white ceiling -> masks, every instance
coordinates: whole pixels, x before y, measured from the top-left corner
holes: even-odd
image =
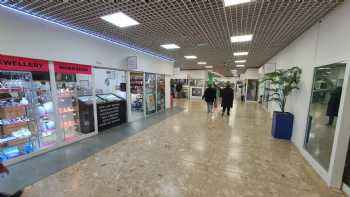
[[[22,0],[18,1],[2,0],[1,4],[61,23],[113,40],[122,41],[139,48],[145,48],[156,53],[165,55],[176,59],[176,65],[186,69],[197,69],[204,68],[204,65],[197,65],[197,61],[206,61],[208,65],[213,65],[214,69],[227,76],[231,74],[230,70],[234,68],[234,60],[243,58],[234,58],[232,54],[236,51],[249,51],[249,56],[242,59],[247,59],[246,67],[259,67],[279,51],[285,47],[343,1],[331,0],[318,1],[312,0],[257,0],[253,2],[225,8],[221,0],[120,0],[114,1],[110,0],[102,1],[72,0],[50,0],[46,1],[34,0]],[[139,22],[141,25],[125,28],[119,28],[101,19],[99,17],[121,11]],[[245,43],[231,43],[229,38],[233,35],[241,35],[243,34],[254,34],[253,41]],[[159,45],[174,43],[182,48],[175,50],[166,50]],[[185,60],[184,55],[198,55],[198,60]]]

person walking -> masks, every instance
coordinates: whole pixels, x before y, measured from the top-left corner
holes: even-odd
[[[222,114],[223,117],[225,112],[227,109],[227,114],[229,117],[230,113],[230,109],[231,109],[233,105],[234,93],[233,89],[231,87],[229,82],[227,82],[226,85],[226,87],[222,90],[221,95],[222,99],[222,103],[221,105],[223,109]]]
[[[335,118],[336,117],[338,116],[339,107],[341,98],[342,91],[342,87],[337,87],[331,94],[331,95],[330,99],[328,103],[326,115],[329,117],[329,122],[328,120],[327,126],[332,126]]]
[[[214,103],[216,99],[216,89],[214,88],[212,88],[211,84],[209,84],[205,91],[203,96],[202,99],[204,99],[206,101],[207,105],[207,112],[210,113],[212,112]]]

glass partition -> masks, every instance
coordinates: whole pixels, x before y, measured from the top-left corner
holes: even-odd
[[[345,64],[335,64],[331,65],[323,66],[315,68],[311,98],[309,109],[305,142],[305,148],[319,163],[323,167],[328,170],[330,162],[337,119],[341,96],[345,70],[346,66]]]
[[[145,73],[145,95],[146,113],[148,115],[156,112],[156,74],[149,73]]]

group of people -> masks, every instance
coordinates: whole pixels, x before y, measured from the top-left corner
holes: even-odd
[[[222,98],[221,102],[222,112],[222,116],[224,116],[225,112],[226,112],[229,117],[230,113],[230,109],[231,109],[233,105],[234,95],[234,91],[231,87],[230,83],[228,82],[227,81],[225,88],[220,91],[220,97]],[[213,85],[209,84],[208,85],[208,89],[207,87],[202,98],[203,99],[206,101],[207,105],[207,109],[208,113],[211,113],[213,111],[214,103],[217,102],[218,97],[217,96],[217,89],[211,86]]]

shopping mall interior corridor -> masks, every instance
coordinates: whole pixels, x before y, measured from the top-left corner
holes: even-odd
[[[205,103],[198,101],[177,100],[176,103],[177,107],[183,107],[182,111],[173,115],[150,126],[144,130],[94,154],[56,173],[41,180],[25,189],[24,197],[61,197],[65,196],[76,197],[95,196],[93,197],[152,196],[179,197],[188,196],[206,196],[210,197],[219,196],[233,197],[237,196],[296,197],[310,197],[327,196],[331,197],[344,196],[339,192],[329,189],[307,163],[295,147],[287,141],[281,141],[272,138],[270,132],[270,116],[256,103],[236,103],[230,117],[222,116],[217,108],[213,114],[208,115],[205,111]]]

